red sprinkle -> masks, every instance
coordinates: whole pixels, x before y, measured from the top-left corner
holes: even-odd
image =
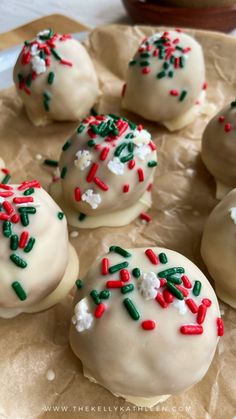
[[[96,308],[94,314],[95,317],[98,318],[102,317],[102,316],[106,310],[106,307],[104,303],[99,303]]]
[[[40,183],[36,180],[32,180],[34,181],[28,181],[28,182],[26,181],[21,184],[18,188],[18,190],[24,190],[32,187],[33,188],[41,188],[41,187]]]
[[[218,336],[223,336],[224,334],[224,323],[222,318],[218,317],[216,321],[217,321],[217,326]]]
[[[63,59],[61,59],[60,62],[60,64],[65,65],[72,67],[73,65],[74,64],[70,61]]]
[[[121,269],[120,272],[120,278],[122,282],[126,282],[130,280],[130,274],[128,270],[126,269]]]
[[[204,322],[207,310],[207,306],[203,304],[201,304],[198,309],[197,319],[197,323],[200,324],[202,324]]]
[[[4,213],[0,212],[0,220],[9,220],[9,215],[8,215]]]
[[[222,115],[223,116],[219,116],[218,120],[221,124],[222,123],[225,121],[225,117]]]
[[[145,250],[145,253],[148,258],[152,264],[157,265],[158,265],[159,261],[158,257],[156,255],[153,251],[152,249],[149,249]]]
[[[174,63],[174,67],[177,69],[179,67],[179,63],[180,61],[179,57],[176,57]]]
[[[27,203],[32,202],[34,201],[33,197],[15,197],[14,199],[13,197],[13,202],[16,204]]]
[[[107,157],[110,149],[108,148],[110,147],[104,147],[101,152],[100,155],[100,160],[104,161]]]
[[[179,92],[178,91],[173,89],[174,90],[170,90],[169,94],[170,92],[170,95],[175,96],[179,96]]]
[[[208,86],[208,83],[206,82],[204,82],[202,88],[203,90],[207,90]]]
[[[206,307],[210,307],[212,303],[210,299],[206,298],[205,298],[203,299],[202,300],[202,305],[203,303]]]
[[[157,302],[161,305],[162,308],[166,308],[168,307],[168,303],[165,301],[161,292],[158,292],[156,298],[155,298]]]
[[[187,297],[189,293],[186,288],[185,288],[180,285],[175,285],[177,289],[178,288],[180,290],[184,297]]]
[[[168,303],[172,303],[174,299],[174,296],[166,289],[163,290],[163,294],[164,300]]]
[[[162,287],[166,285],[167,284],[167,280],[165,278],[161,278],[159,279],[160,283],[160,287]]]
[[[159,55],[159,50],[157,49],[156,48],[153,52],[153,56],[155,57]]]
[[[151,141],[148,143],[149,146],[152,150],[153,151],[157,150],[156,149],[156,145]]]
[[[196,303],[195,303],[193,299],[186,299],[185,301],[191,312],[195,314],[198,312],[198,307]]]
[[[21,234],[19,242],[19,248],[24,248],[28,240],[29,234],[27,231],[23,231]]]
[[[12,206],[8,201],[4,201],[2,204],[3,208],[4,208],[8,215],[10,215],[14,212],[14,208]]]
[[[231,131],[232,129],[232,125],[230,123],[226,123],[224,127],[225,132],[227,133]]]
[[[117,280],[109,280],[111,281],[107,281],[106,286],[108,288],[120,288],[125,284],[121,281]]]
[[[106,275],[108,274],[109,262],[108,258],[103,258],[101,262],[102,265],[101,270],[102,275]]]
[[[138,168],[137,170],[138,174],[139,182],[143,182],[144,180],[144,173],[142,168]]]
[[[5,174],[9,174],[10,173],[9,169],[5,168],[2,168],[1,171]],[[12,189],[12,187],[8,185],[5,185],[4,183],[5,188],[3,189],[7,189],[7,187],[10,189]],[[1,186],[2,188],[4,187],[2,186]],[[2,183],[1,185],[3,185]]]
[[[94,178],[99,166],[98,165],[97,163],[93,163],[93,165],[91,167],[86,179],[88,183],[89,182],[91,182],[95,179]]]
[[[93,132],[91,128],[89,128],[87,132],[87,133],[90,137],[91,138],[93,139],[96,138],[97,134]]]
[[[156,325],[156,322],[152,320],[146,320],[142,322],[141,325],[144,330],[151,330],[155,329]]]
[[[128,164],[128,167],[131,171],[133,169],[135,165],[135,161],[134,160],[130,160]]]
[[[0,188],[6,190],[12,190],[12,187],[6,184],[0,184]],[[2,170],[3,172],[3,169]]]
[[[141,124],[140,123],[137,127],[138,132],[139,131],[142,131],[143,129],[143,125]]]
[[[14,193],[11,191],[3,191],[5,192],[0,191],[0,196],[6,198],[12,196]]]
[[[109,186],[103,182],[100,178],[96,177],[94,177],[94,179],[93,179],[95,184],[101,189],[105,191],[107,191],[109,188]]]
[[[202,334],[203,332],[203,327],[199,325],[184,325],[180,327],[180,332],[185,335],[195,335]]]
[[[125,193],[129,192],[129,188],[130,188],[129,184],[124,184],[123,188],[123,192]]]
[[[151,70],[149,67],[145,67],[142,69],[142,73],[145,75],[149,74]]]
[[[191,287],[192,289],[192,285],[189,279],[186,275],[182,275],[181,277],[181,281],[182,280],[185,287],[186,288],[190,289]]]
[[[76,187],[74,191],[74,196],[76,201],[80,201],[81,199],[81,192],[79,187]]]
[[[152,219],[150,215],[144,212],[143,212],[141,213],[140,214],[140,219],[147,221],[145,222],[150,222]]]
[[[149,193],[152,189],[153,185],[154,184],[150,183],[147,188],[147,190]]]
[[[15,224],[19,222],[20,218],[18,214],[14,214],[13,216],[12,214],[11,221],[12,223],[16,223]]]

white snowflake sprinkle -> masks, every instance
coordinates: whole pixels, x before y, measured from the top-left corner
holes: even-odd
[[[45,29],[43,30],[38,33],[37,32],[37,37],[48,36],[50,34],[50,30],[49,29]]]
[[[157,294],[157,290],[160,286],[160,282],[155,273],[153,272],[146,272],[148,273],[143,273],[138,282],[138,287],[140,292],[146,300],[154,299],[155,298]]]
[[[230,216],[234,223],[236,224],[236,207],[232,207],[229,211],[230,212]]]
[[[145,160],[146,156],[152,152],[152,151],[148,145],[144,144],[139,146],[135,149],[135,154],[139,159],[144,160]]]
[[[32,61],[32,67],[33,69],[38,75],[42,73],[46,72],[46,65],[45,60],[36,55],[37,56],[32,57],[31,63]]]
[[[39,54],[40,50],[39,51],[38,46],[37,44],[33,44],[30,49],[31,55],[31,56],[35,56]]]
[[[88,305],[87,298],[83,299],[77,303],[74,309],[74,314],[72,318],[72,323],[74,324],[77,331],[80,332],[87,330],[92,327],[93,321],[93,315],[88,311],[89,307]]]
[[[183,300],[174,299],[173,304],[173,306],[177,308],[179,312],[179,314],[184,315],[186,313],[187,309],[187,307],[185,301]]]
[[[112,172],[117,175],[123,175],[124,173],[124,167],[125,165],[121,162],[120,161],[118,157],[114,157],[113,159],[108,162],[108,169]]]
[[[82,171],[91,165],[91,160],[92,156],[90,152],[86,150],[80,150],[74,155],[76,156],[76,160],[74,160],[74,162],[75,166],[79,168]]]
[[[92,189],[88,189],[82,196],[82,201],[84,201],[88,203],[92,208],[92,209],[96,209],[99,205],[101,202],[101,198],[100,194],[95,194]]]
[[[134,136],[133,140],[134,144],[138,146],[142,145],[147,144],[149,143],[151,139],[151,135],[148,131],[144,129],[140,130],[140,131],[136,129],[134,132]]]

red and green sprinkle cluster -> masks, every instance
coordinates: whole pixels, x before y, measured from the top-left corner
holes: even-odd
[[[218,120],[219,124],[223,125],[225,133],[230,133],[233,129],[234,128],[232,124],[231,123],[226,121],[226,117],[224,115],[220,115],[218,118]],[[236,105],[236,100],[232,102],[231,102],[230,106],[231,110],[235,109]]]
[[[200,304],[195,301],[193,297],[200,297],[202,285],[197,279],[193,284],[185,273],[184,267],[175,266],[167,269],[162,269],[157,273],[160,283],[160,287],[157,292],[154,302],[158,304],[162,309],[167,309],[176,300],[184,300],[189,311],[195,315],[195,323],[188,324],[184,324],[180,327],[179,332],[184,335],[198,335],[204,333],[204,322],[208,311],[212,304],[211,300],[203,297]],[[129,271],[129,259],[133,254],[118,246],[111,246],[109,250],[118,254],[122,257],[121,263],[110,265],[109,256],[105,257],[101,260],[101,274],[108,278],[104,285],[104,289],[100,291],[95,289],[91,290],[90,295],[95,305],[94,317],[101,318],[108,308],[104,301],[109,299],[111,292],[119,292],[123,295],[130,295],[123,299],[123,305],[132,319],[138,321],[142,318],[139,308],[135,304],[131,296],[137,284],[132,278],[138,279],[142,275],[142,271],[138,266]],[[145,254],[152,266],[164,265],[169,262],[166,253],[157,254],[151,249],[146,249]],[[140,325],[145,330],[152,330],[158,326],[155,321],[151,319],[146,319],[141,321]],[[219,316],[216,320],[217,335],[221,337],[224,333],[224,325],[222,320]],[[79,290],[83,286],[82,281],[78,280],[76,284]],[[117,279],[109,279],[109,274],[118,274]]]
[[[36,39],[32,41],[25,41],[24,45],[21,52],[21,65],[26,68],[26,71],[18,73],[18,86],[20,90],[24,91],[27,95],[31,96],[31,86],[34,81],[51,66],[52,60],[56,60],[61,65],[72,67],[73,63],[61,57],[56,48],[56,41],[64,42],[71,38],[71,35],[67,34],[62,35],[55,33],[50,29],[48,29],[38,34]],[[43,93],[43,103],[45,111],[49,111],[50,109],[51,94],[47,87]],[[56,77],[54,72],[50,71],[47,76],[47,84],[49,88],[55,81]]]

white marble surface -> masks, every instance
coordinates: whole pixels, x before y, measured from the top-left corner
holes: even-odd
[[[91,27],[94,27],[101,24],[121,22],[124,23],[130,23],[130,19],[127,16],[121,0],[0,0],[0,33],[4,32],[43,16],[55,13],[63,14],[73,18]]]

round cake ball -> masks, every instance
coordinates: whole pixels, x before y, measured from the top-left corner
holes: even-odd
[[[203,134],[202,141],[202,159],[208,170],[215,178],[217,186],[217,198],[221,199],[223,196],[236,186],[236,149],[235,145],[236,113],[236,101],[222,109],[208,124]]]
[[[151,206],[151,189],[155,166],[157,165],[156,147],[152,141],[150,133],[140,125],[136,125],[125,118],[111,115],[105,115],[91,116],[82,121],[75,133],[64,145],[59,164],[61,172],[61,180],[52,184],[51,193],[65,211],[70,225],[85,228],[104,226],[121,226],[129,223],[145,210]]]
[[[54,33],[50,28],[37,34],[36,38],[30,42],[26,41],[18,58],[14,70],[14,81],[19,95],[24,103],[28,117],[36,125],[44,125],[53,120],[62,121],[76,121],[85,117],[98,98],[99,91],[97,78],[93,64],[85,48],[68,34],[64,35]]]
[[[236,281],[235,277],[236,263],[235,257],[236,251],[236,189],[227,194],[223,200],[216,206],[210,215],[206,223],[203,234],[201,248],[201,254],[210,274],[215,282],[216,293],[220,298],[222,300],[236,309]]]
[[[72,349],[82,362],[85,376],[91,380],[100,384],[117,396],[122,396],[128,401],[141,406],[152,406],[173,394],[181,392],[201,380],[210,366],[219,338],[223,333],[223,323],[214,291],[203,273],[189,260],[177,252],[161,248],[143,248],[127,250],[111,245],[109,253],[94,262],[84,279],[78,283],[79,289],[75,298],[70,337]]]
[[[178,31],[170,31],[162,33],[157,33],[148,38],[144,39],[133,58],[129,63],[126,84],[123,90],[123,98],[122,103],[124,108],[136,113],[149,120],[161,123],[171,130],[179,129],[193,121],[199,112],[199,106],[204,97],[204,91],[206,87],[205,78],[205,70],[203,53],[200,44],[190,36]]]
[[[10,185],[0,184],[0,200],[1,204],[0,217],[1,226],[0,249],[0,317],[7,318],[13,317],[23,312],[28,313],[40,311],[52,306],[64,298],[73,286],[78,274],[78,259],[75,251],[68,241],[67,224],[64,215],[45,190],[41,188],[39,182],[35,181],[24,182],[20,185]]]

